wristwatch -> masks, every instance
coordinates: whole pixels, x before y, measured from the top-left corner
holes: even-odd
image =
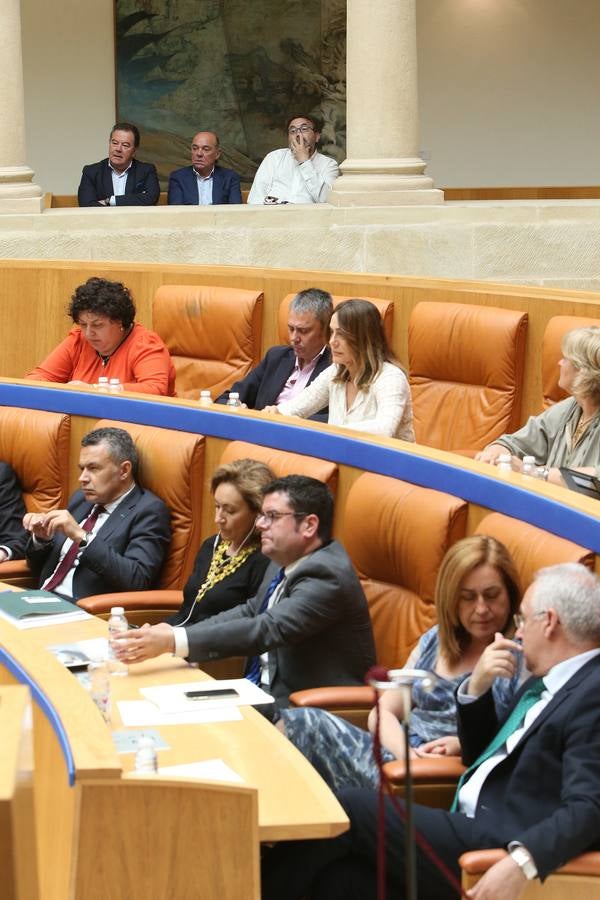
[[[520,868],[527,880],[534,880],[537,876],[537,868],[533,859],[530,853],[524,845],[518,842],[510,842],[507,847],[508,852],[512,858]]]

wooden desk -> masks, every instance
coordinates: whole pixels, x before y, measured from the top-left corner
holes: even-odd
[[[303,757],[268,721],[251,708],[242,708],[242,720],[212,724],[156,726],[171,749],[159,751],[159,766],[220,757],[243,778],[245,784],[258,790],[259,839],[268,840],[333,837],[348,828],[347,817],[323,781]],[[104,779],[121,779],[133,766],[132,754],[118,756],[107,728],[81,684],[45,649],[50,644],[71,642],[106,635],[107,623],[96,618],[68,624],[21,631],[0,619],[0,684],[11,684],[24,678],[10,669],[13,660],[43,693],[57,712],[72,759],[74,785]],[[74,792],[67,778],[64,752],[48,716],[37,704],[34,708],[36,775],[36,812],[38,821],[40,881],[45,885],[44,898],[64,898],[67,894],[75,820]],[[117,706],[118,699],[139,699],[139,687],[206,679],[207,675],[175,658],[164,656],[130,668],[128,677],[112,677],[113,728],[122,728]]]

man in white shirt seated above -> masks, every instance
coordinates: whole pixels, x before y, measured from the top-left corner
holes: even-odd
[[[259,365],[217,398],[216,403],[226,403],[230,391],[238,393],[241,404],[248,408],[260,410],[264,407],[294,398],[323,371],[331,365],[331,355],[328,343],[329,335],[329,324],[333,310],[332,298],[328,292],[315,288],[310,288],[299,292],[290,303],[288,315],[289,345],[281,345],[270,348]],[[327,406],[313,416],[314,420],[327,422],[328,412]]]
[[[320,126],[316,119],[310,116],[294,116],[287,122],[288,147],[270,152],[263,160],[256,173],[248,198],[248,204],[326,203],[330,189],[339,174],[337,162],[333,159],[320,153],[316,150],[320,137]]]
[[[160,498],[137,484],[138,455],[131,436],[123,429],[107,427],[91,431],[82,440],[79,462],[81,489],[74,494],[67,509],[25,514],[23,525],[31,535],[26,554],[31,568],[39,577],[39,588],[57,593],[70,601],[107,591],[145,590],[155,586],[171,538],[169,510]]]

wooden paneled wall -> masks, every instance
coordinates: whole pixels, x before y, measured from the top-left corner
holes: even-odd
[[[65,312],[73,289],[93,274],[125,282],[132,291],[138,307],[138,320],[151,328],[151,307],[155,290],[162,284],[205,284],[257,289],[264,291],[263,350],[278,343],[277,310],[281,299],[288,293],[316,285],[337,294],[352,296],[372,296],[393,300],[395,305],[393,347],[400,359],[407,364],[407,327],[412,308],[420,301],[434,300],[493,306],[527,311],[529,315],[528,341],[522,418],[541,410],[541,340],[547,321],[554,315],[579,315],[600,318],[600,294],[523,286],[446,280],[403,278],[390,275],[367,275],[287,269],[267,269],[247,267],[172,265],[108,262],[2,260],[0,266],[0,376],[21,377],[47,354],[65,335],[71,323]]]

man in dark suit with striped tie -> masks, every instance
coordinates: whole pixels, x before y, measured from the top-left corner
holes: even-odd
[[[170,513],[162,500],[136,483],[138,464],[137,450],[129,434],[120,428],[100,428],[89,433],[82,440],[79,462],[81,489],[74,494],[67,509],[25,514],[23,525],[32,535],[26,550],[31,569],[39,576],[39,587],[73,600],[107,591],[142,590],[152,588],[159,574],[170,539]]]
[[[173,627],[165,623],[140,629],[125,636],[119,653],[122,660],[137,662],[165,652],[174,652],[193,661],[238,656],[248,656],[247,676],[273,695],[277,705],[286,706],[290,692],[323,685],[359,685],[364,683],[364,675],[374,661],[374,644],[371,624],[365,596],[351,562],[342,546],[331,538],[333,501],[327,486],[314,478],[292,475],[274,481],[265,488],[262,513],[255,522],[261,533],[261,551],[272,560],[257,594],[245,603],[190,626]]]
[[[513,668],[513,655],[521,649],[518,643],[498,638],[457,693],[459,733],[467,773],[459,788],[454,812],[415,805],[415,825],[453,875],[459,878],[458,857],[465,851],[500,847],[509,853],[492,866],[468,895],[476,900],[519,900],[529,880],[544,878],[578,854],[600,847],[600,585],[597,577],[580,564],[570,563],[542,569],[525,595],[516,624],[530,678],[524,683],[503,723],[498,723],[490,690],[493,678],[506,676]],[[262,900],[310,898],[314,900],[364,900],[376,897],[377,796],[373,791],[347,790],[339,795],[352,824],[349,832],[331,841],[312,841],[278,845],[265,861]],[[388,896],[404,898],[404,829],[389,800],[385,809]],[[417,851],[418,900],[450,900],[459,896],[421,849]]]

